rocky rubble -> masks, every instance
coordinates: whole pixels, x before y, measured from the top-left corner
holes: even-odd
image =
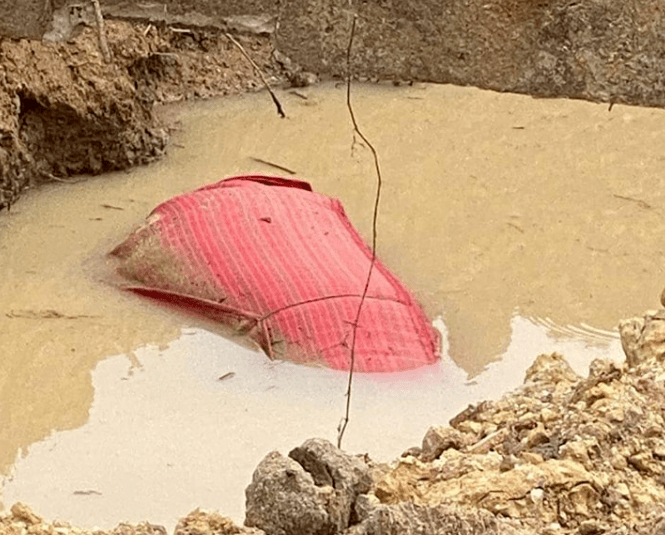
[[[528,370],[522,387],[497,401],[487,401],[467,409],[451,420],[449,427],[433,427],[426,434],[421,448],[410,451],[376,483],[373,492],[383,504],[410,502],[424,506],[435,506],[441,503],[457,503],[484,509],[499,517],[510,518],[539,533],[652,533],[665,517],[665,430],[663,416],[665,405],[665,371],[661,368],[665,353],[665,313],[661,312],[621,322],[620,331],[627,360],[622,364],[601,360],[592,361],[587,379],[577,376],[560,354],[540,355]]]
[[[58,521],[47,523],[24,504],[17,503],[12,506],[9,514],[0,517],[0,535],[118,535],[167,535],[163,527],[144,522],[139,524],[129,524],[121,523],[114,530],[106,532],[98,530],[94,531],[85,531],[72,526],[66,522]]]
[[[246,492],[247,504],[245,524],[263,529],[266,533],[284,535],[292,533],[311,534],[332,534],[341,532],[348,526],[356,498],[362,493],[369,492],[371,485],[368,466],[363,460],[345,454],[326,441],[318,439],[311,439],[285,457],[278,452],[272,452],[260,463]]]
[[[516,529],[516,524],[510,520],[498,519],[488,512],[456,504],[443,503],[432,506],[424,506],[408,501],[391,504],[382,503],[372,491],[374,484],[387,470],[387,466],[377,465],[365,456],[353,456],[345,453],[323,439],[310,439],[284,457],[278,452],[271,452],[258,466],[246,491],[247,505],[245,525],[259,528],[268,535],[384,535],[391,534],[410,535],[435,533],[444,535],[509,534],[527,533]]]
[[[627,359],[621,364],[604,360],[593,360],[587,378],[579,377],[560,354],[540,355],[527,371],[524,386],[496,401],[484,401],[461,412],[447,426],[431,427],[419,447],[410,449],[390,467],[376,466],[366,460],[366,469],[373,479],[371,490],[347,493],[346,503],[353,501],[353,511],[346,526],[341,522],[321,522],[308,532],[294,522],[301,516],[293,506],[300,496],[315,496],[316,510],[334,513],[336,500],[325,499],[337,490],[334,480],[309,477],[312,467],[292,462],[299,459],[296,448],[287,460],[274,451],[259,467],[247,492],[248,524],[263,528],[267,534],[310,533],[380,534],[395,533],[485,533],[596,534],[665,533],[665,370],[661,369],[665,353],[665,310],[622,322],[619,329]],[[258,496],[252,486],[273,483],[270,491]],[[290,486],[284,472],[293,470],[293,479],[303,478],[297,487]],[[251,507],[258,502],[268,516],[255,515]],[[287,501],[275,499],[287,490],[296,492]],[[324,463],[325,469],[312,472],[328,473],[336,463]],[[284,520],[290,513],[295,519]]]
[[[164,527],[144,522],[137,524],[121,523],[111,531],[95,530],[84,530],[71,526],[68,522],[57,521],[50,523],[46,522],[32,511],[29,507],[21,503],[16,503],[11,508],[10,513],[0,516],[0,535],[167,535]],[[232,521],[216,512],[208,512],[197,509],[178,521],[173,535],[262,535],[262,531],[251,528],[239,527]]]
[[[246,527],[240,527],[218,514],[195,510],[179,522],[174,535],[242,534],[291,535],[360,535],[421,534],[497,535],[566,534],[592,535],[665,534],[665,310],[620,322],[620,332],[627,361],[619,363],[595,359],[586,378],[579,377],[560,354],[540,355],[527,372],[523,386],[496,401],[486,401],[467,408],[451,420],[449,426],[431,427],[419,447],[412,448],[391,465],[376,464],[365,456],[348,455],[323,439],[311,439],[285,456],[273,451],[260,463],[246,492]],[[46,524],[21,503],[0,519],[0,534],[60,535],[89,534],[61,522]],[[95,531],[95,535],[119,535],[165,533],[159,526],[122,524],[110,532]]]

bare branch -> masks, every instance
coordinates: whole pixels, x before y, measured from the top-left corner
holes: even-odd
[[[261,70],[248,54],[245,50],[243,46],[228,33],[225,33],[225,35],[241,52],[253,67],[261,79],[264,85],[268,91],[277,109],[277,112],[281,118],[285,118],[286,116],[284,112],[280,103]]]
[[[272,167],[285,172],[292,175],[296,175],[296,171],[286,167],[260,158],[254,157],[250,157],[250,159],[256,162]]]
[[[351,53],[356,25],[357,15],[355,15],[352,22],[346,59],[347,67],[347,96],[346,103],[354,131],[368,147],[372,153],[374,160],[377,182],[372,222],[372,257],[365,285],[359,304],[355,320],[353,324],[350,357],[350,365],[346,395],[346,405],[345,414],[338,428],[338,434],[337,447],[341,448],[342,440],[349,420],[353,377],[355,361],[355,351],[358,325],[363,305],[367,295],[376,259],[378,211],[382,185],[382,178],[378,154],[375,148],[359,128],[353,109],[351,101],[351,81],[352,77],[351,60]]]
[[[105,34],[105,30],[104,21],[99,2],[99,0],[91,0],[95,13],[96,20],[97,26],[100,50],[101,50],[104,60],[107,64],[111,62],[111,55],[108,46]]]

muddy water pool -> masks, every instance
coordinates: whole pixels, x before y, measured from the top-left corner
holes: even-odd
[[[375,181],[369,151],[354,139],[346,113],[344,87],[325,86],[280,95],[288,117],[280,120],[265,93],[162,109],[165,118],[179,126],[166,159],[153,165],[71,184],[52,184],[29,193],[8,213],[0,213],[0,348],[0,469],[2,503],[25,501],[47,518],[60,518],[84,526],[113,527],[117,522],[146,520],[172,527],[176,519],[198,506],[218,510],[240,521],[243,517],[243,492],[258,461],[273,448],[285,453],[311,435],[333,440],[344,407],[345,373],[271,361],[240,340],[224,337],[219,326],[114,289],[105,255],[162,200],[227,176],[247,172],[282,173],[256,160],[266,160],[293,170],[320,191],[340,198],[359,231],[368,239]],[[622,358],[615,327],[619,319],[656,307],[664,279],[660,238],[664,232],[662,175],[665,117],[663,111],[562,100],[541,100],[450,86],[421,85],[412,87],[356,86],[353,99],[360,125],[379,151],[385,182],[379,220],[379,256],[414,291],[444,334],[444,359],[436,366],[397,375],[357,376],[345,448],[387,461],[419,443],[429,424],[442,424],[472,402],[497,396],[521,383],[525,370],[537,354],[556,350],[566,355],[580,373],[594,357]]]

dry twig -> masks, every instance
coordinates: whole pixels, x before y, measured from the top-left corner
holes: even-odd
[[[225,33],[225,35],[240,51],[249,62],[258,74],[269,93],[277,109],[277,113],[278,113],[280,117],[285,118],[286,116],[282,108],[281,104],[273,91],[263,73],[256,63],[252,59],[245,50],[243,46],[228,33]]]
[[[194,32],[190,29],[186,28],[182,28],[170,27],[169,28],[171,32],[185,34],[194,35]]]
[[[649,209],[647,210],[653,209],[653,206],[643,200],[627,196],[617,195],[619,194],[615,194],[612,196],[618,199],[636,203],[639,207],[645,209]]]
[[[106,63],[110,63],[111,59],[111,55],[108,46],[106,38],[105,33],[104,21],[99,2],[99,0],[91,0],[95,13],[96,20],[100,47],[103,57]]]
[[[98,318],[102,316],[90,315],[67,315],[52,309],[38,310],[25,309],[23,310],[12,310],[4,315],[7,317],[14,319],[14,318],[31,319],[71,319],[94,318]]]
[[[346,102],[349,115],[353,125],[354,135],[357,134],[372,152],[377,179],[377,183],[372,222],[372,257],[367,277],[352,330],[352,338],[350,354],[350,365],[346,395],[346,405],[345,414],[338,428],[338,434],[337,447],[341,448],[343,436],[349,421],[353,374],[355,361],[355,350],[358,325],[360,318],[363,304],[367,295],[376,257],[378,211],[382,185],[382,178],[377,150],[359,128],[353,109],[351,101],[351,52],[355,31],[357,15],[353,17],[346,59],[347,67],[347,95]]]
[[[220,381],[224,381],[232,378],[236,376],[235,372],[231,372],[233,371],[225,373],[216,380]]]
[[[260,163],[277,169],[285,172],[294,176],[297,172],[281,165],[273,163],[263,159],[254,157],[250,157],[250,159],[258,163]]]
[[[86,179],[75,180],[71,180],[59,177],[47,172],[41,172],[41,176],[50,180],[63,183],[70,184],[76,184]]]

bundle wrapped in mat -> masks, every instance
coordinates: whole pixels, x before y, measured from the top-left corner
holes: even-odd
[[[269,357],[349,370],[353,326],[373,254],[347,218],[340,201],[313,192],[307,182],[268,176],[237,176],[178,196],[159,205],[148,218],[146,223],[110,253],[119,259],[119,273],[132,282],[126,289],[193,310],[241,330],[258,342]],[[389,372],[410,369],[433,363],[439,358],[439,336],[410,292],[377,259],[358,325],[354,370],[362,372]]]

